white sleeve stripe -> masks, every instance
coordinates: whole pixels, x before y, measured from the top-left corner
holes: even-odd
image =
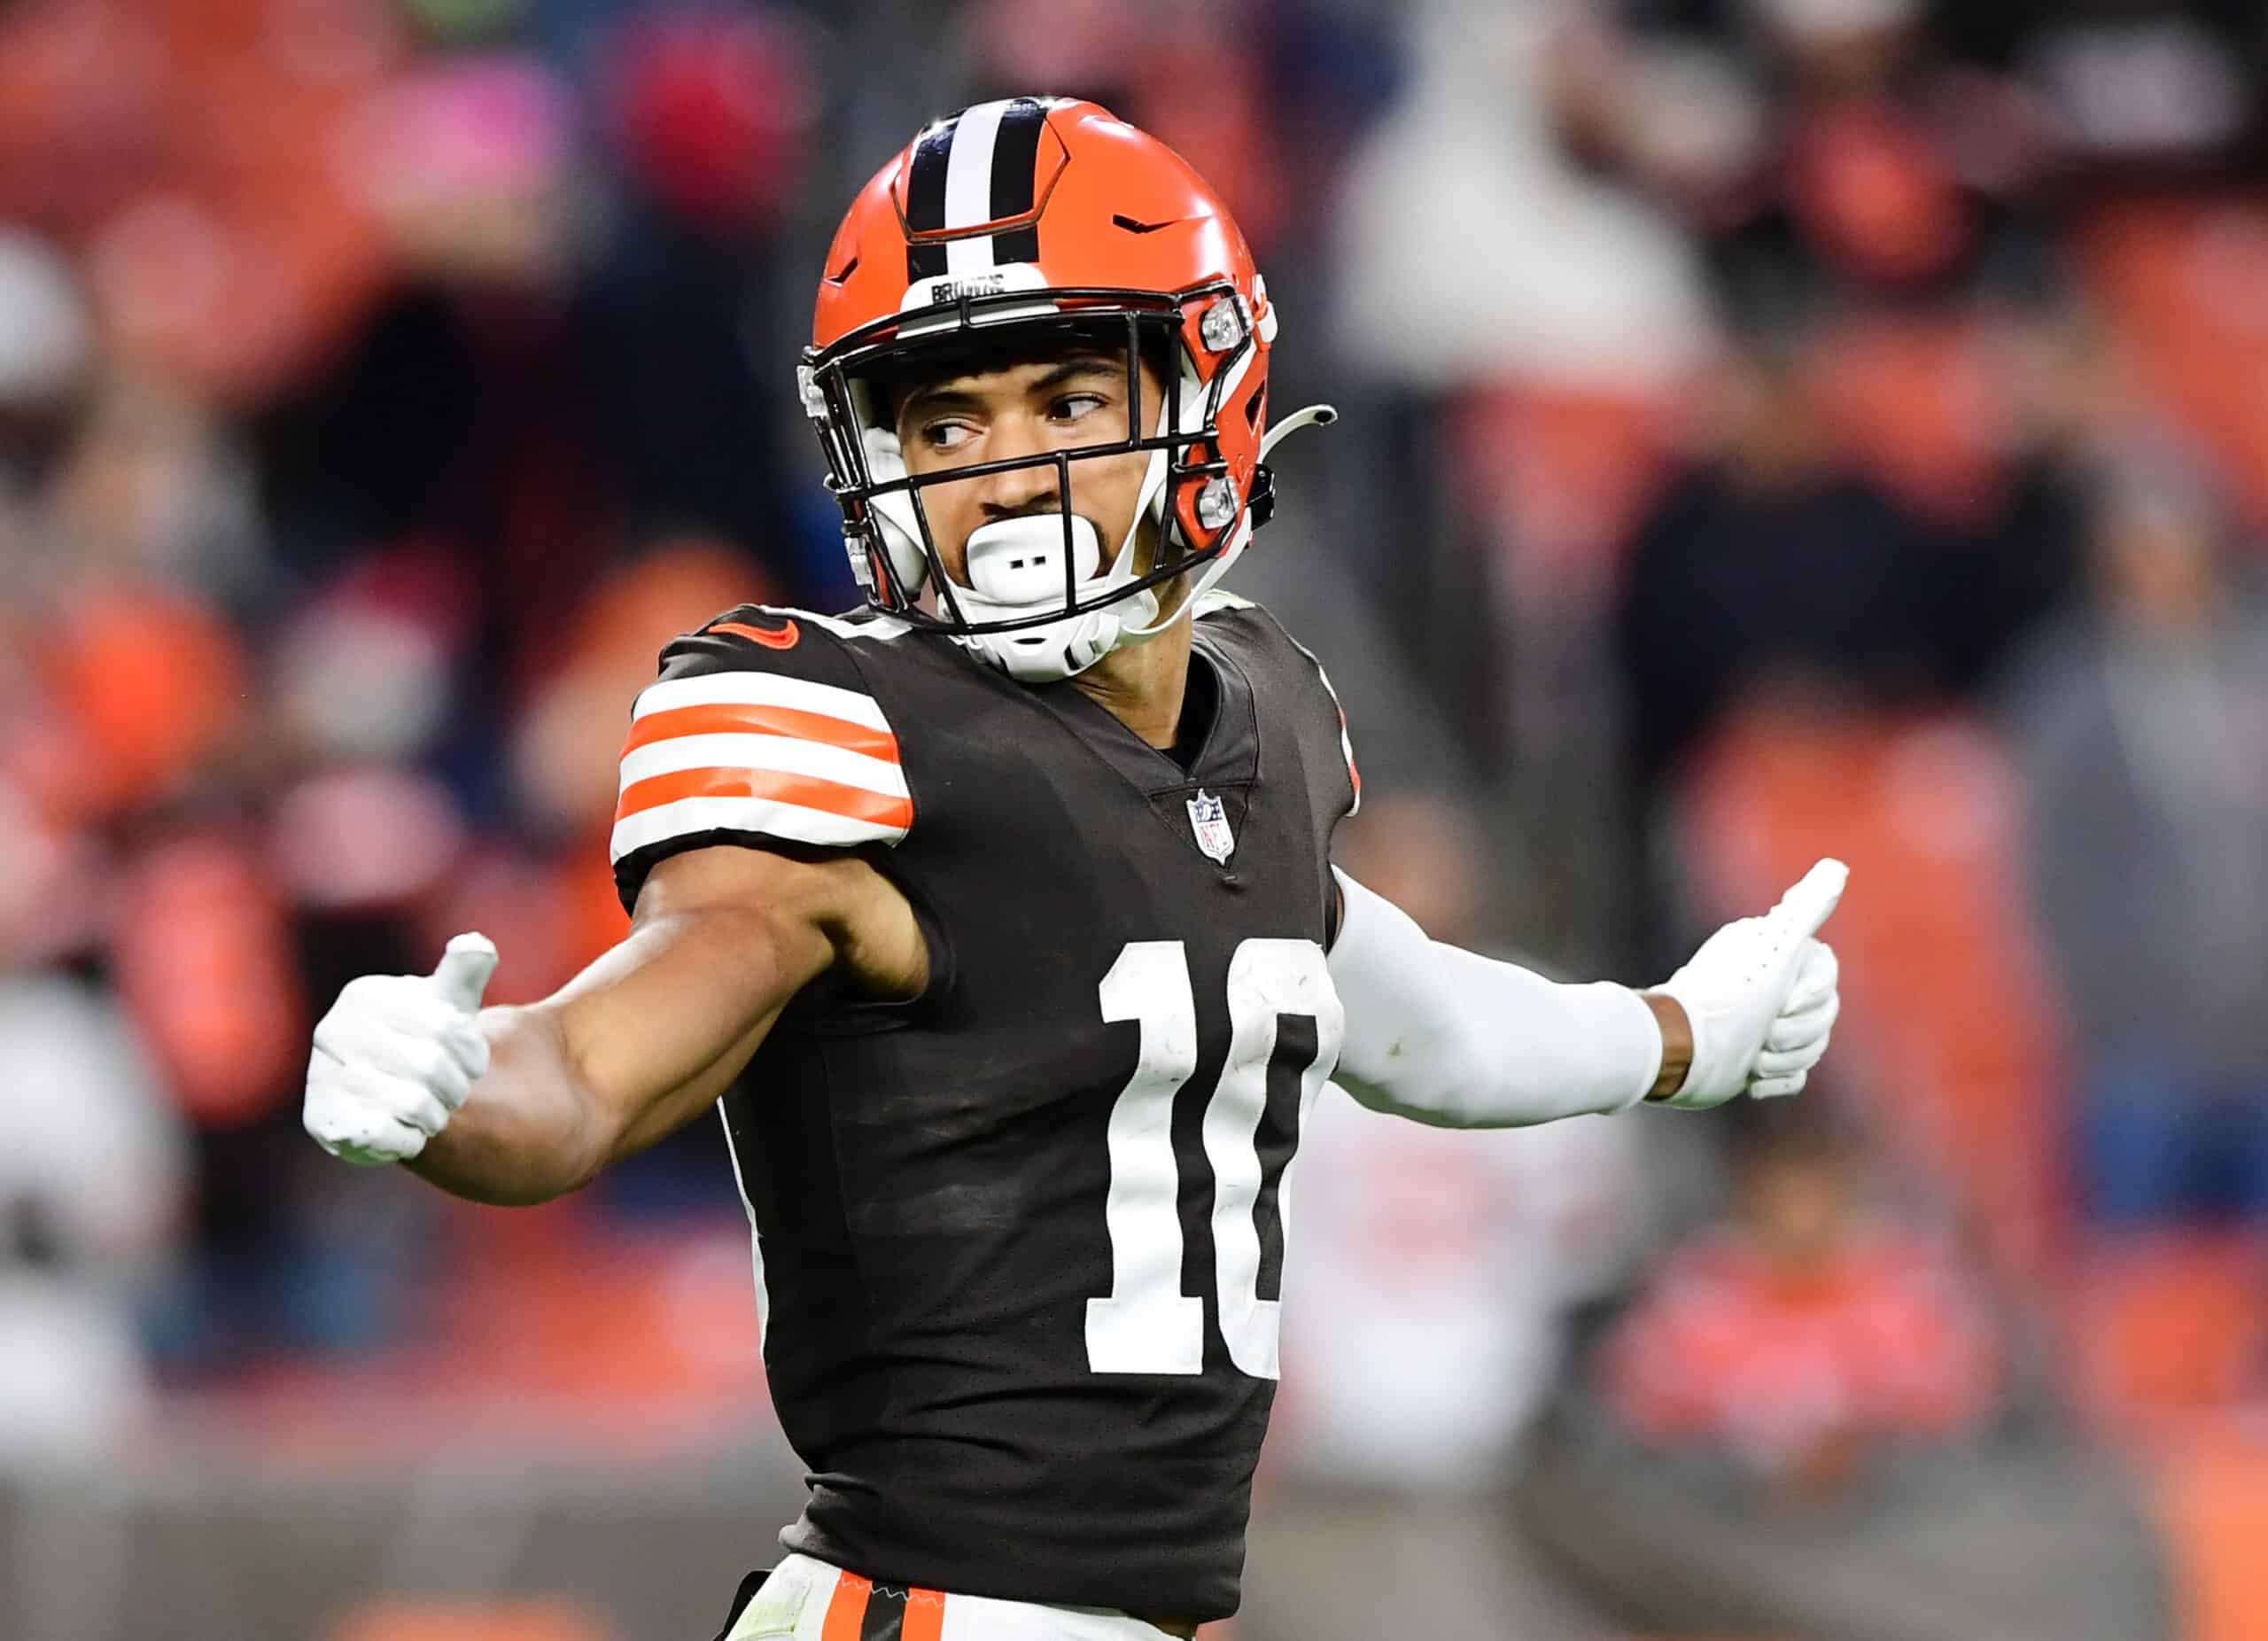
[[[780,735],[752,734],[713,734],[671,736],[629,751],[621,761],[620,789],[625,791],[637,782],[656,775],[695,768],[760,769],[809,775],[901,799],[911,797],[901,765],[827,743]]]
[[[896,844],[905,836],[906,829],[762,797],[704,796],[682,798],[637,812],[615,822],[610,840],[610,858],[617,862],[636,851],[676,837],[718,830],[757,834],[812,845],[843,846],[872,842]]]
[[[775,706],[812,712],[888,733],[889,726],[879,704],[871,696],[858,691],[772,673],[741,670],[657,681],[642,691],[633,712],[633,720],[657,712],[683,707],[718,704],[749,704]]]

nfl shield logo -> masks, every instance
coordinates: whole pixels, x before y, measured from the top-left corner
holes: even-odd
[[[1222,799],[1201,789],[1186,802],[1197,844],[1200,851],[1217,863],[1225,864],[1235,847],[1235,841]]]

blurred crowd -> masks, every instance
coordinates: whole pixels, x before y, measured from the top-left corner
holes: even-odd
[[[1345,836],[1348,864],[1444,936],[1580,973],[1658,979],[1715,921],[1763,906],[1819,853],[1855,869],[1835,928],[1848,1007],[1803,1121],[1582,1123],[1529,1134],[1447,1137],[1334,1112],[1312,1139],[1288,1318],[1280,1483],[1451,1500],[1496,1489],[1532,1443],[1591,1477],[1706,1456],[1759,1516],[1884,1485],[1870,1454],[1976,1446],[2041,1420],[2134,1445],[2260,1389],[2258,1233],[2268,1225],[2268,630],[2256,548],[2268,513],[2268,25],[2243,0],[11,0],[0,5],[0,1466],[96,1462],[135,1440],[154,1397],[251,1395],[453,1344],[474,1308],[435,1303],[440,1281],[521,1295],[538,1272],[654,1226],[739,1215],[721,1147],[696,1127],[525,1233],[321,1155],[298,1131],[307,1028],[350,976],[427,968],[448,933],[483,929],[504,953],[492,1001],[543,995],[622,931],[603,859],[622,724],[665,638],[743,599],[841,608],[854,595],[791,384],[819,252],[853,189],[929,115],[1014,90],[1088,95],[1177,145],[1231,201],[1285,308],[1278,402],[1336,401],[1343,422],[1285,468],[1285,502],[1239,575],[1332,665],[1374,797]],[[1742,1588],[1709,1610],[1728,1625],[1807,1622]],[[2143,1634],[2131,1588],[2095,1606],[2107,1635]]]

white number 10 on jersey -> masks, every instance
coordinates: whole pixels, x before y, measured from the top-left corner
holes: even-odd
[[[1194,1374],[1203,1371],[1204,1326],[1202,1300],[1182,1294],[1183,1230],[1177,1209],[1179,1178],[1170,1135],[1175,1096],[1197,1067],[1196,1003],[1182,941],[1129,943],[1099,985],[1103,1019],[1139,1023],[1138,1065],[1114,1104],[1107,1134],[1111,1170],[1106,1210],[1114,1272],[1111,1294],[1087,1301],[1085,1339],[1091,1372]],[[1301,1074],[1300,1122],[1338,1061],[1344,1017],[1319,945],[1302,938],[1252,938],[1240,943],[1231,958],[1226,988],[1232,1037],[1227,1060],[1204,1113],[1201,1140],[1215,1178],[1211,1220],[1221,1327],[1231,1360],[1245,1374],[1278,1377],[1279,1302],[1259,1298],[1260,1240],[1255,1209],[1265,1186],[1256,1142],[1281,1015],[1307,1016],[1315,1022],[1317,1054]],[[1275,1183],[1277,1213],[1285,1245],[1290,1244],[1293,1156]]]

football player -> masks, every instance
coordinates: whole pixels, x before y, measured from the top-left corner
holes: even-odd
[[[1331,867],[1332,835],[1360,796],[1342,714],[1319,665],[1262,611],[1217,588],[1271,508],[1269,447],[1319,407],[1265,432],[1277,309],[1223,203],[1171,151],[1092,104],[1026,97],[976,105],[925,128],[857,197],[827,256],[800,380],[867,603],[850,617],[743,606],[672,643],[632,716],[611,853],[632,932],[560,992],[532,1007],[479,1007],[494,948],[460,936],[431,976],[369,976],[349,984],[315,1031],[304,1116],[313,1136],[348,1162],[402,1164],[454,1194],[500,1204],[550,1199],[716,1106],[754,1230],[761,1350],[782,1427],[811,1474],[781,1566],[742,1586],[729,1637],[1184,1637],[1236,1609],[1251,1480],[1278,1375],[1278,1303],[1302,1116],[1328,1078],[1380,1111],[1473,1127],[1797,1091],[1824,1049],[1838,1004],[1834,957],[1814,936],[1840,893],[1842,867],[1822,861],[1770,914],[1725,927],[1658,991],[1563,984],[1431,940],[1404,914]]]

